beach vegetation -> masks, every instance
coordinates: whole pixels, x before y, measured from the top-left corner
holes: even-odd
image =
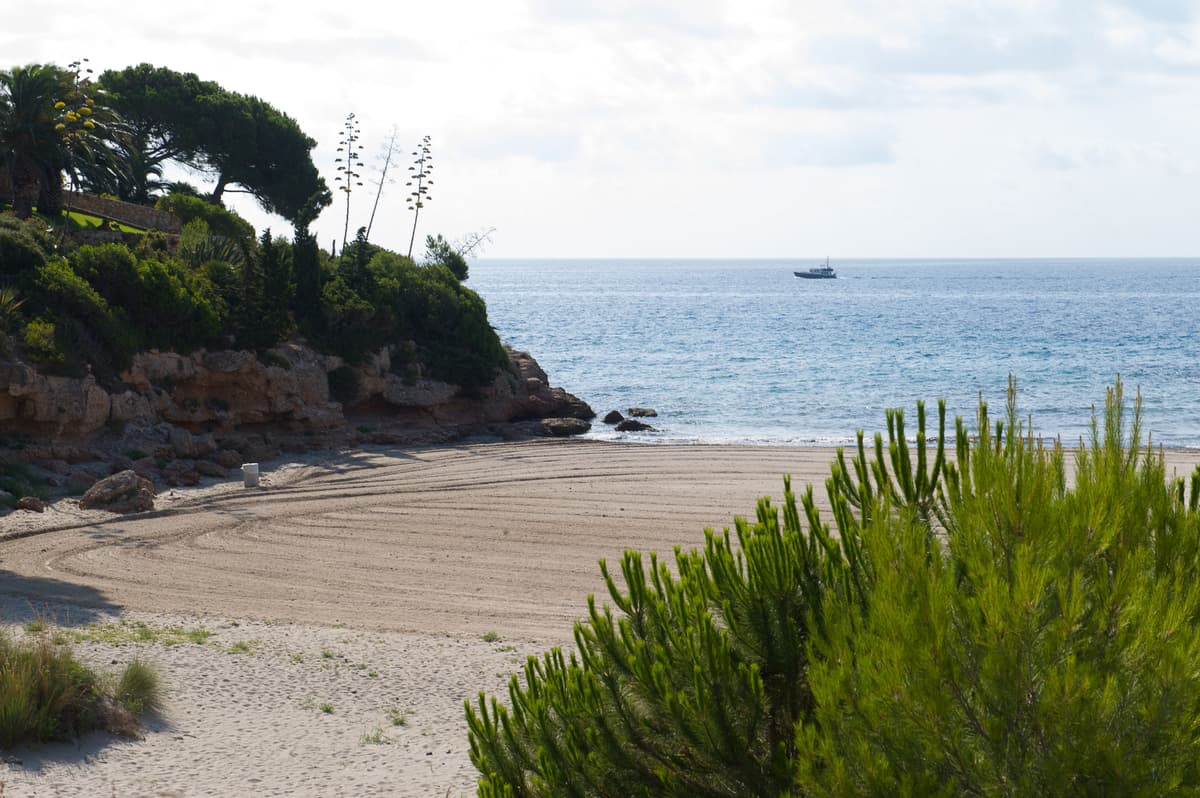
[[[250,655],[254,654],[259,642],[258,640],[238,640],[233,643],[226,649],[226,653],[231,654],[241,654]]]
[[[365,732],[360,738],[360,744],[387,744],[394,743],[395,740],[385,735],[382,727],[377,726],[369,732]]]
[[[674,565],[629,550],[614,569],[600,562],[612,607],[588,597],[587,619],[574,626],[575,652],[554,649],[530,660],[510,683],[507,702],[483,695],[466,706],[472,762],[480,771],[480,796],[587,796],[1124,795],[1190,794],[1200,789],[1200,670],[1200,468],[1188,480],[1167,476],[1163,457],[1142,440],[1140,396],[1131,413],[1118,381],[1075,453],[1036,437],[1017,412],[1015,384],[999,419],[981,401],[973,430],[959,418],[949,438],[941,403],[934,435],[920,403],[914,447],[901,411],[887,412],[887,432],[837,455],[825,484],[830,516],[822,515],[810,485],[797,496],[786,477],[782,504],[760,499],[753,520],[736,517],[732,530],[706,531],[703,549],[675,552]]]
[[[138,724],[135,716],[154,709],[159,704],[161,688],[157,674],[150,666],[139,662],[131,663],[117,680],[105,679],[75,659],[69,648],[42,635],[15,641],[7,633],[0,633],[0,748],[9,749],[21,744],[73,739],[92,729],[102,728],[118,734],[135,734]]]
[[[211,630],[201,627],[159,626],[143,622],[123,619],[115,623],[96,623],[75,627],[64,627],[59,630],[64,637],[74,642],[101,643],[117,646],[147,644],[173,646],[187,643],[201,645],[208,643],[213,634]]]
[[[117,681],[114,693],[116,700],[132,713],[136,715],[157,710],[161,706],[162,696],[161,679],[155,669],[139,659],[135,659],[126,665]]]

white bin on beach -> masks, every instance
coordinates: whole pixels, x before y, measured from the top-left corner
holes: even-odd
[[[244,486],[248,488],[259,486],[259,463],[247,463],[242,465],[242,469],[244,481]]]

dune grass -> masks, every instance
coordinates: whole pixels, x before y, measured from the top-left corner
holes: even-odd
[[[15,640],[7,633],[0,632],[0,749],[9,749],[21,744],[73,739],[90,730],[100,728],[124,735],[135,734],[139,725],[136,716],[152,710],[161,703],[161,686],[156,672],[146,664],[136,661],[127,666],[118,680],[106,679],[77,661],[69,648],[43,635]]]

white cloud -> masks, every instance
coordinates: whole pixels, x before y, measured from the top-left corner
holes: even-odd
[[[452,236],[487,224],[499,227],[491,255],[782,255],[794,250],[799,219],[833,251],[878,254],[1107,254],[1195,250],[1200,234],[1173,211],[1155,217],[1116,198],[1137,195],[1143,204],[1194,208],[1197,193],[1181,175],[1194,175],[1193,143],[1200,135],[1200,28],[1194,0],[972,0],[850,0],[836,4],[784,0],[453,0],[428,4],[210,1],[165,7],[157,0],[127,0],[121,10],[32,0],[5,10],[0,49],[11,64],[89,56],[98,68],[117,68],[144,61],[196,73],[231,89],[260,96],[291,115],[320,143],[313,157],[329,176],[342,117],[357,112],[369,154],[395,124],[406,152],[425,133],[433,137],[439,189],[421,224]],[[400,188],[389,186],[376,223],[382,243],[407,248],[408,227]],[[324,238],[339,234],[344,207],[338,205],[318,222]],[[287,229],[235,200],[256,222]],[[367,203],[356,197],[351,216],[366,212]]]

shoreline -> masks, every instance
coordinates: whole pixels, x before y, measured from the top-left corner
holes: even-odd
[[[6,796],[43,795],[473,795],[476,770],[470,765],[463,703],[484,692],[504,699],[508,680],[529,656],[572,643],[572,622],[586,614],[586,595],[608,598],[596,561],[616,562],[624,550],[657,551],[668,561],[674,548],[702,547],[705,527],[724,529],[738,516],[753,516],[759,496],[782,497],[782,474],[791,473],[797,494],[811,482],[828,519],[823,488],[834,448],[709,445],[665,446],[556,439],[513,442],[470,442],[401,449],[378,447],[278,459],[262,470],[262,489],[244,489],[239,480],[175,490],[169,506],[153,514],[89,517],[60,512],[71,525],[0,542],[2,624],[16,635],[31,618],[51,619],[82,637],[71,644],[82,660],[105,671],[138,656],[161,669],[167,704],[140,741],[115,741],[96,734],[74,743],[5,752],[0,769]],[[1200,452],[1167,449],[1168,472],[1189,473]],[[206,630],[203,641],[165,642],[171,627]],[[140,625],[144,639],[121,640],[121,630]]]

